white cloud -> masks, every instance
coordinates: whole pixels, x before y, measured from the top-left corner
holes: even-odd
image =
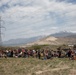
[[[31,37],[32,36],[45,34],[49,34],[54,33],[54,32],[63,30],[74,31],[76,30],[76,13],[75,15],[76,11],[76,5],[71,3],[62,2],[58,2],[55,0],[1,0],[0,6],[5,5],[3,4],[8,4],[9,8],[5,9],[4,8],[4,12],[0,12],[0,13],[5,21],[6,22],[5,26],[7,29],[6,33],[5,34],[7,34],[7,33],[11,35],[9,36],[11,40],[12,37],[11,36],[12,32],[14,36],[15,34],[15,37],[13,38],[18,38],[19,36],[17,37],[16,35],[17,33],[15,32],[21,32],[19,33],[22,34],[24,33],[21,33],[22,31],[26,31],[27,29],[27,31],[26,34],[22,36],[23,38],[23,36],[26,37],[26,36],[29,37],[29,36],[26,35],[27,34],[31,34],[30,36]],[[5,41],[7,38],[7,36],[5,36],[4,39]],[[10,28],[11,29],[10,33],[9,32]]]
[[[10,0],[0,0],[0,7],[8,3]]]

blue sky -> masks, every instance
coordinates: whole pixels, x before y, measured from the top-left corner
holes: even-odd
[[[6,23],[2,23],[2,25],[6,27],[6,30],[2,29],[2,31],[4,34],[3,36],[2,34],[3,41],[9,40],[11,39],[24,38],[28,38],[36,36],[45,35],[47,35],[55,33],[61,31],[65,31],[76,32],[76,0],[0,0],[0,15],[4,21]]]

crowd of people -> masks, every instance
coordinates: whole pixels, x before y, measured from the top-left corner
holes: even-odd
[[[19,58],[23,57],[24,58],[31,58],[29,57],[36,58],[46,60],[46,59],[50,59],[54,57],[63,58],[67,58],[76,60],[76,50],[74,50],[70,49],[70,48],[66,51],[59,49],[56,50],[56,51],[48,49],[36,50],[28,49],[22,48],[18,48],[20,49],[8,50],[0,50],[0,58],[4,58],[3,57],[7,58],[8,57]]]

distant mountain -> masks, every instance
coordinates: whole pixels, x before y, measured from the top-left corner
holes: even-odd
[[[44,44],[51,45],[64,45],[62,44],[71,45],[75,45],[76,43],[76,38],[70,37],[72,38],[68,37],[57,37],[49,36],[44,38],[43,38],[40,40],[30,43],[27,44],[22,46],[23,47],[35,45],[35,44],[40,45],[46,45]]]
[[[72,45],[76,44],[76,33],[69,32],[65,31],[65,33],[63,30],[62,32],[56,33],[43,38],[34,42],[26,44],[27,45],[23,45],[23,47],[26,46],[31,46],[36,44],[41,45],[47,44],[50,45],[59,45],[68,44],[66,45],[72,44]]]
[[[40,36],[28,38],[23,38],[13,39],[3,42],[4,46],[25,46],[23,47],[27,46],[37,44],[41,45],[44,44],[56,45],[67,44],[76,44],[76,33],[69,32],[65,31],[66,32],[63,31],[61,32],[50,35],[46,37],[47,36]]]
[[[73,35],[66,36],[72,38],[76,38],[76,34],[71,34]]]
[[[76,35],[76,33],[75,33],[64,31],[61,32],[53,34],[51,34],[51,36],[58,37],[67,37],[68,36],[69,37],[73,35]]]
[[[17,46],[25,44],[36,41],[44,37],[45,36],[37,36],[37,37],[25,38],[12,39],[11,40],[5,41],[3,43],[4,46]]]

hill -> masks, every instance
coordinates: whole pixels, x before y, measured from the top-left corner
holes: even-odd
[[[67,37],[68,36],[69,37],[73,35],[76,35],[76,33],[69,32],[65,31],[63,31],[53,34],[49,35],[51,36],[58,37]]]
[[[49,35],[49,36],[42,38],[34,42],[23,45],[22,46],[22,47],[36,45],[37,44],[38,45],[42,45],[46,44],[51,45],[59,45],[68,44],[69,46],[69,44],[73,45],[76,44],[76,33],[69,32],[65,31],[66,32],[63,31],[58,33],[57,33]]]
[[[66,37],[75,38],[76,38],[76,34],[71,34],[73,35],[69,35]]]
[[[4,41],[3,44],[5,46],[17,46],[25,44],[36,41],[43,38],[45,36],[37,36],[37,37],[25,38],[12,39],[7,41]]]
[[[65,44],[70,45],[75,45],[76,43],[76,37],[72,37],[74,36],[76,35],[74,35],[72,36],[61,37],[57,37],[49,36],[45,38],[43,38],[40,40],[36,41],[32,43],[26,44],[26,46],[29,46],[37,44],[38,45],[42,45],[46,44],[51,45],[61,45]]]
[[[4,42],[4,45],[7,46],[25,46],[23,47],[28,46],[29,46],[37,44],[40,45],[47,44],[52,45],[56,45],[69,44],[76,44],[76,33],[69,32],[65,31],[66,32],[63,31],[58,33],[52,34],[50,35],[46,37],[47,36],[40,36],[28,38],[24,38],[12,39]]]

